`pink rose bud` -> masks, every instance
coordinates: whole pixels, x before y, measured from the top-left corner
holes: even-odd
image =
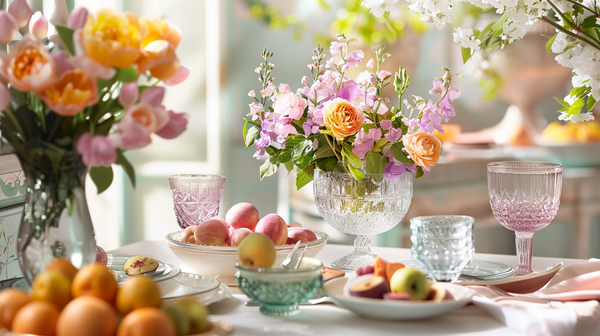
[[[15,0],[9,5],[8,12],[16,21],[18,28],[25,26],[28,22],[30,18],[33,14],[33,12],[25,0]]]
[[[0,83],[0,111],[4,110],[9,104],[11,100],[11,96],[10,92],[7,87],[3,84]]]
[[[374,68],[374,60],[371,58],[367,63],[367,65],[366,63],[367,68],[372,69]]]
[[[117,156],[116,148],[109,142],[106,136],[102,135],[97,135],[93,137],[88,133],[84,133],[79,139],[76,146],[77,151],[82,157],[83,164],[94,167],[103,166],[109,166],[116,162]]]
[[[48,22],[40,11],[36,11],[32,16],[29,24],[29,29],[32,34],[37,38],[41,40],[47,36],[48,30]]]
[[[190,74],[191,71],[189,67],[181,65],[177,72],[172,77],[167,80],[163,81],[164,84],[170,86],[177,85],[181,83],[187,79]]]
[[[165,88],[164,87],[154,86],[156,87],[151,87],[147,89],[143,92],[139,101],[147,103],[153,107],[157,107],[160,106],[163,100],[165,92]]]
[[[18,26],[16,20],[9,14],[5,12],[0,11],[0,44],[8,44],[14,40],[18,37]]]
[[[181,134],[182,132],[186,130],[189,117],[189,114],[185,113],[176,113],[172,111],[169,111],[169,122],[163,128],[156,132],[157,135],[163,138],[167,139],[171,139],[175,138]]]
[[[78,7],[73,10],[69,16],[67,23],[67,27],[73,30],[82,29],[87,19],[88,13],[87,9],[83,7]]]
[[[121,88],[120,94],[118,100],[120,104],[124,107],[128,107],[136,103],[138,99],[139,93],[139,89],[137,83],[133,82],[131,83],[124,83]]]

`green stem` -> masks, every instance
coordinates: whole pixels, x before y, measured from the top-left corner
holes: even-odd
[[[563,27],[547,17],[544,16],[544,17],[539,18],[542,20],[553,26],[553,27],[566,34],[573,38],[583,42],[589,45],[589,46],[598,50],[600,50],[600,45],[590,40],[583,36],[573,33],[569,30]]]
[[[24,138],[25,136],[25,134],[21,126],[16,118],[13,113],[12,109],[9,107],[4,111],[13,122],[16,128],[17,128],[17,132],[21,135],[23,143],[27,142],[28,140]]]
[[[341,161],[341,159],[337,152],[335,148],[335,146],[329,139],[328,135],[326,134],[324,135],[329,145],[332,149],[338,161]]]
[[[578,2],[573,0],[566,0],[567,2],[578,5],[587,10],[593,13],[597,16],[598,16],[598,13],[594,10],[593,10],[586,6],[581,3]]]

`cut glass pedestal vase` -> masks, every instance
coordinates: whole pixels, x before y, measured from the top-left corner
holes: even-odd
[[[351,271],[361,266],[372,263],[376,257],[371,251],[369,235],[374,235],[388,231],[400,223],[406,214],[411,202],[413,191],[413,176],[410,172],[399,175],[377,174],[365,174],[364,181],[358,181],[350,173],[340,172],[339,165],[337,171],[327,172],[319,169],[315,170],[313,189],[315,200],[318,210],[328,224],[344,233],[356,235],[353,252],[333,262],[332,267],[340,270]]]
[[[27,178],[27,193],[17,241],[17,248],[21,269],[27,281],[31,284],[35,276],[44,270],[52,260],[59,257],[68,259],[75,267],[79,268],[96,260],[96,245],[93,227],[86,200],[84,186],[87,170],[78,155],[73,152],[45,148],[38,153],[28,152],[26,156],[18,154]]]

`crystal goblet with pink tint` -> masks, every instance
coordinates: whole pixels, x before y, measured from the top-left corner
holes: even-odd
[[[218,215],[221,197],[225,181],[225,177],[217,175],[190,175],[182,174],[169,176],[169,180],[170,184],[175,213],[179,226],[184,229],[189,226],[199,224]]]
[[[562,164],[546,162],[496,162],[487,164],[488,176],[488,193],[493,214],[503,226],[516,232],[516,248],[518,263],[515,275],[524,275],[532,272],[531,265],[534,232],[544,228],[550,223],[555,216],[559,207],[562,187]]]

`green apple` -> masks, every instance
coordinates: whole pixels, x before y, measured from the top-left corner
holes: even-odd
[[[241,264],[246,266],[255,267],[268,268],[272,266],[277,258],[275,246],[271,239],[262,233],[253,233],[243,239],[238,248],[238,257]]]
[[[208,320],[209,311],[205,306],[198,302],[193,298],[189,297],[185,297],[178,300],[173,306],[175,306],[182,310],[189,320],[189,334],[194,334],[201,333],[207,331],[212,328],[211,324]]]
[[[164,312],[170,317],[176,327],[177,335],[186,335],[190,334],[191,327],[191,323],[190,319],[184,309],[175,304],[164,308]]]
[[[411,300],[422,300],[426,299],[429,293],[429,282],[426,276],[422,272],[417,269],[411,268],[400,268],[393,275],[390,282],[390,288],[393,293],[405,293],[411,296]]]

